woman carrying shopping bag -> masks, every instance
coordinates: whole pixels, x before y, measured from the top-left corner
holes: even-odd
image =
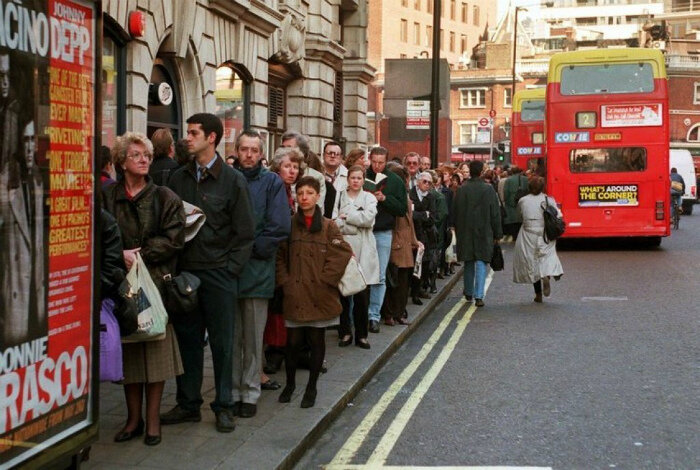
[[[105,189],[104,199],[105,207],[115,218],[122,234],[124,262],[128,271],[136,261],[138,254],[144,262],[153,281],[162,295],[163,289],[163,276],[167,274],[175,275],[178,254],[184,247],[185,216],[182,201],[168,188],[155,186],[148,175],[153,156],[153,145],[144,134],[128,132],[116,139],[112,152],[115,165],[122,169],[124,177],[120,182]],[[165,381],[183,373],[183,369],[176,338],[172,326],[168,323],[164,339],[123,344],[124,374],[124,387],[128,413],[126,426],[114,437],[115,442],[127,441],[146,433],[144,441],[147,445],[157,445],[161,439],[159,412]],[[144,423],[142,412],[144,389],[146,397],[146,422]]]

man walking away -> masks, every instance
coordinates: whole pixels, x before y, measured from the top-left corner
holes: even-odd
[[[234,414],[243,418],[249,418],[256,414],[258,401],[261,391],[261,379],[263,344],[263,335],[267,319],[268,300],[273,297],[275,286],[275,262],[278,244],[289,236],[291,229],[291,218],[285,186],[278,175],[262,167],[261,161],[264,156],[261,136],[257,132],[248,130],[243,132],[238,136],[235,147],[237,158],[235,167],[242,172],[247,181],[249,197],[255,219],[255,236],[251,258],[242,270],[238,285],[238,309],[235,317],[233,347],[233,388]]]
[[[464,293],[466,300],[470,302],[474,299],[477,307],[484,307],[483,303],[487,266],[492,257],[494,246],[502,236],[501,220],[497,194],[491,185],[483,181],[480,176],[483,170],[483,161],[473,161],[469,163],[470,178],[458,189],[454,202],[454,224],[456,231],[458,260],[465,262],[464,273]]]
[[[405,183],[394,173],[385,169],[388,157],[388,150],[382,147],[373,147],[370,152],[371,165],[367,172],[366,178],[375,181],[378,174],[382,173],[387,177],[382,189],[373,193],[378,200],[378,210],[373,229],[378,253],[380,274],[379,284],[370,285],[369,324],[369,331],[373,333],[379,333],[380,312],[386,291],[386,272],[391,252],[392,240],[392,232],[396,223],[396,217],[402,217],[407,213],[408,203]]]
[[[171,174],[169,187],[184,200],[201,208],[206,216],[206,221],[195,238],[186,245],[179,261],[179,268],[191,272],[200,278],[201,282],[198,292],[200,303],[198,311],[185,318],[173,318],[173,325],[177,334],[185,373],[177,378],[177,406],[161,416],[162,425],[201,420],[200,408],[203,402],[201,393],[204,353],[204,331],[208,332],[214,367],[216,395],[211,407],[216,415],[216,429],[220,432],[230,432],[234,430],[232,390],[233,341],[238,289],[238,279],[252,252],[254,239],[254,221],[245,180],[242,174],[226,165],[215,150],[222,137],[223,127],[219,118],[209,112],[192,115],[187,121],[188,152],[194,155],[194,160]]]

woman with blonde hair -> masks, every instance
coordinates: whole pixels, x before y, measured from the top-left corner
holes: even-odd
[[[153,156],[153,148],[149,139],[141,133],[128,132],[116,139],[112,152],[115,165],[122,169],[124,177],[121,181],[106,188],[104,194],[105,208],[114,216],[121,232],[123,243],[123,257],[127,270],[131,268],[138,253],[143,260],[153,281],[162,294],[165,274],[176,275],[177,254],[184,248],[185,215],[181,199],[167,187],[156,186],[148,175]],[[126,426],[114,437],[115,442],[127,441],[146,433],[144,441],[146,445],[157,445],[161,440],[159,412],[165,381],[183,373],[183,369],[176,337],[172,325],[168,323],[164,339],[160,340],[123,344],[124,386],[128,414]],[[142,409],[144,389],[146,397],[146,423],[142,416]]]

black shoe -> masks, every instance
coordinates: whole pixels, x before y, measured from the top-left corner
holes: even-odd
[[[201,414],[200,410],[195,410],[191,411],[183,408],[179,405],[177,405],[166,413],[160,415],[161,425],[177,424],[185,422],[197,422],[201,421]]]
[[[311,390],[307,389],[305,392],[300,405],[301,408],[309,408],[314,406],[316,397],[317,396],[317,392],[316,388]]]
[[[279,397],[278,400],[281,403],[289,403],[291,399],[291,397],[295,389],[295,385],[286,385]]]
[[[380,331],[380,329],[379,322],[375,320],[370,320],[369,323],[369,332],[374,333],[379,333]]]
[[[281,385],[276,381],[271,379],[266,382],[262,383],[261,384],[261,389],[264,390],[268,390],[272,391],[277,390],[281,388]]]
[[[144,438],[144,444],[149,446],[153,446],[158,445],[161,441],[161,436],[160,434],[156,435],[150,435],[146,434]]]
[[[256,404],[252,404],[243,402],[244,403],[241,403],[239,416],[242,418],[250,418],[256,415],[257,408]]]
[[[240,416],[242,401],[236,401],[231,409],[232,412],[234,416]]]
[[[466,295],[464,296],[467,302],[472,302],[473,298],[474,297],[470,295]]]
[[[358,339],[355,343],[356,346],[361,348],[364,349],[370,349],[371,347],[366,338],[362,338],[364,339]]]
[[[423,303],[418,296],[413,296],[412,299],[412,303],[416,305],[423,305]]]
[[[438,292],[437,288],[435,287],[431,287],[430,292],[432,294],[434,294]]]
[[[426,291],[421,291],[418,295],[419,298],[427,299],[431,299],[432,296]]]
[[[346,347],[352,344],[353,339],[352,335],[345,335],[345,339],[340,339],[340,340],[338,344],[339,347]]]
[[[232,432],[235,428],[234,417],[232,411],[228,409],[224,409],[216,412],[216,431],[223,433],[227,433]]]
[[[484,301],[481,299],[476,299],[475,302],[476,307],[484,307],[485,305]]]
[[[121,442],[125,442],[137,437],[141,436],[144,432],[145,425],[144,420],[140,419],[135,429],[131,431],[126,431],[123,429],[114,436],[114,442],[120,443]]]

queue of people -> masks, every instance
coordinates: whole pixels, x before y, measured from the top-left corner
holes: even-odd
[[[380,333],[380,325],[409,325],[406,308],[409,299],[417,305],[437,292],[435,280],[452,274],[458,262],[465,263],[464,296],[478,307],[484,307],[484,283],[493,248],[503,237],[501,209],[513,189],[499,169],[486,174],[479,160],[457,168],[450,166],[430,169],[430,159],[413,153],[391,159],[386,148],[373,147],[366,158],[364,150],[354,149],[343,159],[339,143],[326,141],[320,157],[311,152],[307,136],[291,131],[282,136],[282,146],[267,161],[261,134],[248,130],[239,133],[235,145],[236,155],[223,159],[216,151],[224,130],[217,116],[201,112],[187,119],[186,157],[175,158],[183,143],[174,141],[168,132],[155,131],[153,144],[145,135],[129,132],[118,138],[110,153],[102,153],[104,209],[111,226],[110,253],[122,252],[121,260],[112,255],[106,285],[114,286],[139,256],[162,294],[164,278],[187,271],[199,279],[199,306],[189,315],[171,315],[164,339],[124,344],[124,388],[128,419],[114,439],[120,443],[144,435],[147,446],[160,443],[160,426],[201,421],[204,347],[211,347],[216,395],[211,404],[218,432],[233,432],[236,418],[255,417],[262,390],[277,390],[283,386],[269,377],[284,362],[286,379],[278,400],[285,404],[294,398],[297,368],[308,367],[309,377],[300,402],[302,408],[314,407],[324,366],[327,329],[337,328],[339,347],[371,348],[371,333]],[[544,196],[542,178],[532,177],[526,184],[530,194],[517,200],[515,220],[521,220],[514,264],[514,281],[533,284],[537,303],[550,293],[549,279],[563,275],[553,242],[544,245],[534,234],[543,224],[536,210]],[[362,271],[367,288],[343,298],[337,286],[353,256]],[[197,207],[206,218],[196,234],[185,242],[187,223],[183,202]],[[164,413],[159,412],[165,381],[174,377],[177,384],[176,406]],[[112,287],[108,294],[119,301]]]

